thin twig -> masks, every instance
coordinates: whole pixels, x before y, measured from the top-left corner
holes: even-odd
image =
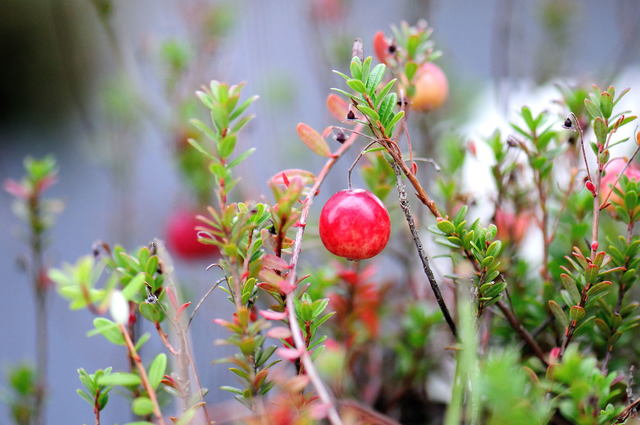
[[[158,402],[155,390],[150,384],[146,370],[142,362],[130,337],[128,332],[123,324],[119,324],[120,331],[124,337],[125,341],[130,357],[135,364],[138,370],[142,384],[146,391],[153,406],[153,413],[160,425],[165,425],[164,419],[161,412]]]
[[[580,143],[584,162],[586,167],[588,179],[593,182],[588,162],[586,155],[586,149],[585,151],[583,132],[579,120],[573,112],[569,112],[569,118],[572,120],[579,135]]]
[[[624,422],[630,417],[632,413],[637,410],[640,404],[640,397],[639,399],[633,402],[625,408],[617,418],[613,425],[620,424]]]
[[[504,315],[511,326],[529,346],[533,350],[535,355],[546,365],[549,365],[545,357],[544,353],[539,345],[532,336],[525,328],[508,306],[500,299],[496,304]]]
[[[208,297],[221,283],[227,279],[226,275],[215,282],[213,286],[210,288],[208,290],[198,302],[195,307],[188,321],[187,328],[190,326],[196,314],[204,302]]]
[[[198,405],[202,408],[202,412],[206,425],[214,423],[211,419],[204,399],[205,395],[197,368],[188,331],[188,325],[183,315],[178,314],[174,308],[168,316],[170,322],[175,333],[175,337],[178,341],[178,348],[175,358],[180,369],[180,374],[178,379],[182,384],[182,392],[187,391],[184,395],[182,410],[186,411],[189,407]],[[177,298],[180,296],[174,278],[174,269],[171,259],[163,242],[156,239],[154,242],[158,249],[158,256],[163,265],[166,287],[172,290]],[[219,264],[212,264],[207,269],[216,266],[222,268]],[[194,404],[195,396],[199,398],[198,403]],[[194,383],[191,383],[191,375],[193,378]]]
[[[634,159],[640,151],[640,145],[635,150],[631,157],[627,162],[623,168],[618,174],[615,181],[611,186],[611,190],[607,194],[604,200],[600,205],[600,209],[605,208],[610,197],[618,183],[620,179],[624,174]]]
[[[415,221],[410,209],[407,198],[406,187],[402,180],[401,173],[398,165],[394,162],[393,167],[396,177],[396,184],[400,206],[403,211],[419,256],[425,273],[429,282],[437,302],[450,329],[454,337],[458,337],[455,323],[443,297],[436,281],[428,259],[424,251],[423,246],[416,228]]]
[[[358,416],[368,424],[375,425],[399,425],[401,424],[394,419],[382,414],[359,402],[354,400],[340,400],[338,404],[346,410],[351,410]]]
[[[348,189],[351,190],[352,188],[352,174],[353,170],[361,158],[371,146],[378,142],[376,141],[378,140],[374,140],[364,147],[359,153],[352,163],[348,170]]]

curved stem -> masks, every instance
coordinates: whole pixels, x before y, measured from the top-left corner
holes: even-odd
[[[351,190],[352,188],[352,172],[358,162],[364,154],[370,147],[376,143],[377,143],[377,140],[375,140],[366,145],[360,152],[351,165],[348,170],[348,189]]]
[[[342,425],[342,421],[338,413],[333,400],[317,372],[308,351],[296,315],[294,302],[295,290],[286,295],[286,304],[288,312],[289,324],[296,349],[301,353],[300,357],[306,373],[323,403],[329,405],[328,418],[332,425]],[[302,247],[302,242],[308,217],[312,203],[328,173],[337,161],[354,143],[357,138],[357,134],[363,126],[358,124],[356,131],[349,137],[326,163],[316,178],[315,182],[309,191],[304,201],[299,220],[299,224],[292,250],[292,256],[290,262],[290,270],[287,276],[290,285],[294,286],[296,282],[296,271]]]

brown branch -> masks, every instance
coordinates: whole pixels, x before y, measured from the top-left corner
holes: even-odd
[[[454,337],[458,337],[455,323],[442,295],[439,287],[435,279],[434,274],[429,264],[429,260],[424,251],[423,246],[416,228],[415,221],[410,209],[406,192],[406,187],[402,180],[398,164],[394,162],[393,167],[396,177],[396,184],[398,192],[400,206],[403,211],[419,256],[425,273],[437,302],[450,329]]]
[[[158,421],[159,425],[165,425],[164,419],[160,410],[155,390],[150,384],[146,370],[142,362],[130,337],[128,332],[123,324],[119,324],[120,331],[124,337],[125,341],[130,357],[137,367],[142,384],[146,391],[153,406],[153,413]]]
[[[500,299],[496,304],[504,315],[511,326],[530,347],[538,358],[546,365],[549,365],[541,348],[529,332],[525,328],[508,306]]]
[[[300,357],[306,373],[323,403],[328,404],[328,419],[334,425],[341,425],[342,421],[337,411],[333,400],[317,372],[308,351],[296,316],[294,302],[295,290],[286,295],[289,324],[296,349],[300,351]],[[328,173],[337,161],[354,143],[357,138],[357,131],[361,131],[362,125],[357,125],[356,130],[331,157],[325,164],[315,180],[304,201],[298,222],[299,226],[293,246],[289,272],[286,278],[293,287],[296,283],[296,271],[302,246],[302,241],[311,205]]]
[[[346,410],[350,410],[358,416],[368,424],[375,425],[401,425],[396,420],[373,410],[369,407],[354,400],[340,400],[339,402],[340,406]]]
[[[623,423],[624,422],[630,417],[632,413],[637,410],[640,404],[640,399],[638,399],[626,407],[617,418],[615,422],[613,423],[614,425]]]
[[[101,421],[100,420],[100,410],[99,399],[101,394],[101,390],[99,389],[98,389],[95,396],[94,401],[94,407],[95,425],[100,425]]]

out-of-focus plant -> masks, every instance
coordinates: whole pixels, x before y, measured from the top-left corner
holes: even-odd
[[[20,424],[42,424],[44,420],[46,395],[49,388],[47,379],[48,371],[48,296],[50,281],[47,275],[48,268],[45,262],[44,254],[48,242],[47,233],[52,225],[55,215],[60,212],[62,205],[58,200],[43,199],[43,193],[57,180],[57,166],[53,157],[48,156],[41,159],[25,158],[24,165],[26,175],[19,181],[9,179],[4,182],[4,189],[14,197],[14,213],[28,225],[25,238],[29,248],[29,256],[19,260],[23,268],[30,277],[34,302],[36,366],[32,371],[29,366],[23,366],[17,369],[11,374],[9,382],[15,394],[10,403],[15,423]]]

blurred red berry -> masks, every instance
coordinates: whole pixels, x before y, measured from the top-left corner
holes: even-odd
[[[517,215],[506,211],[502,209],[497,209],[495,216],[495,222],[497,229],[497,238],[503,241],[510,241],[517,244],[522,241],[527,232],[531,222],[531,216],[527,213],[521,213]]]
[[[203,224],[196,219],[197,213],[189,210],[179,210],[170,217],[167,228],[167,241],[170,251],[181,258],[187,260],[192,260],[201,259],[219,254],[218,248],[213,245],[206,245],[199,242],[197,234],[196,227]]]

